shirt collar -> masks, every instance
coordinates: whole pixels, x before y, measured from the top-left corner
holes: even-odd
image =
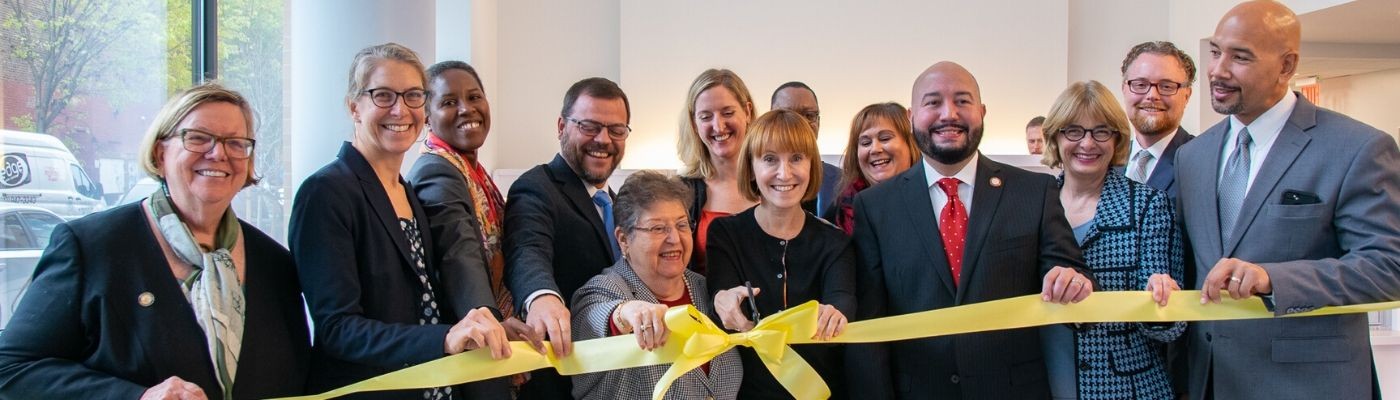
[[[1161,138],[1151,146],[1145,149],[1152,155],[1154,160],[1160,160],[1165,149],[1178,133],[1178,130],[1173,130],[1169,133]],[[1134,159],[1139,151],[1143,149],[1139,143],[1136,137],[1133,137],[1131,144],[1131,148],[1128,154],[1130,159]]]
[[[1230,133],[1228,137],[1232,142],[1242,128],[1249,127],[1252,140],[1255,144],[1255,148],[1267,148],[1280,133],[1287,121],[1297,101],[1297,96],[1290,91],[1272,107],[1257,118],[1250,125],[1245,125],[1234,115],[1230,116]]]
[[[971,160],[959,171],[951,177],[958,179],[963,184],[971,184],[976,178],[977,167],[980,156],[980,152],[975,152],[971,156]],[[928,187],[934,187],[940,179],[947,177],[940,174],[929,162],[927,157],[921,157],[925,172]]]

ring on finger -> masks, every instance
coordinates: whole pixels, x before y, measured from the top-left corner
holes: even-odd
[[[1235,282],[1242,282],[1242,280],[1240,277],[1236,276],[1231,276],[1229,279],[1230,281]]]

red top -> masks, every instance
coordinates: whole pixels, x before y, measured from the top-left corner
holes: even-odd
[[[705,262],[705,252],[707,240],[708,228],[712,221],[717,218],[729,216],[733,214],[718,211],[702,210],[697,230],[697,237],[694,258],[696,262],[692,269],[696,272],[702,275],[706,275]]]

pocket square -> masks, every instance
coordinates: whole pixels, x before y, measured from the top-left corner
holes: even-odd
[[[1299,205],[1316,204],[1321,203],[1321,199],[1315,194],[1307,192],[1289,189],[1291,190],[1285,190],[1282,195],[1280,203],[1284,205]]]

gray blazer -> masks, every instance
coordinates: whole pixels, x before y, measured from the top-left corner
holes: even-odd
[[[636,300],[660,303],[627,263],[626,259],[622,259],[591,279],[575,293],[571,303],[573,339],[577,341],[610,336],[609,320],[614,309],[625,301]],[[664,365],[640,367],[574,376],[572,394],[577,399],[649,399],[656,384],[671,364]],[[735,399],[742,379],[742,366],[737,352],[731,349],[714,358],[709,364],[709,374],[697,368],[684,374],[673,383],[666,395],[665,399]],[[687,269],[685,276],[694,306],[707,316],[713,313],[704,276]]]
[[[1300,95],[1287,123],[1266,157],[1244,201],[1237,226],[1233,240],[1223,244],[1217,206],[1218,174],[1229,118],[1180,148],[1176,164],[1195,167],[1177,169],[1180,209],[1195,259],[1197,278],[1189,284],[1197,290],[1210,269],[1222,258],[1235,258],[1258,264],[1267,271],[1273,287],[1272,310],[1279,316],[1323,307],[1400,299],[1400,167],[1400,153],[1394,140],[1380,131],[1341,114],[1314,106]],[[1202,399],[1208,377],[1213,384],[1214,399],[1319,398],[1351,399],[1379,397],[1373,390],[1375,378],[1366,315],[1360,314],[1318,317],[1195,323],[1189,336],[1190,388],[1191,398]]]

